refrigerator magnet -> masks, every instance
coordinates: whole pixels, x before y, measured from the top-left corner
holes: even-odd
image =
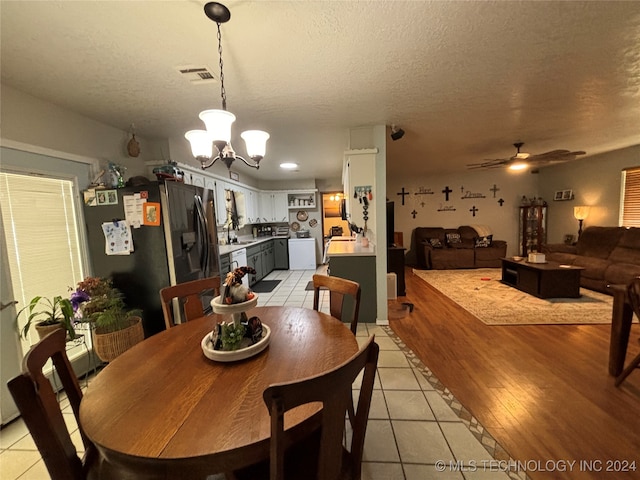
[[[160,203],[151,202],[147,202],[143,204],[143,225],[148,226],[160,226]]]

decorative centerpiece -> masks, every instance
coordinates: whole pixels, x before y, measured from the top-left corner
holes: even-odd
[[[249,318],[245,312],[257,306],[258,296],[242,283],[242,279],[247,273],[256,274],[253,268],[245,266],[238,268],[227,274],[220,296],[214,298],[211,302],[213,311],[224,316],[225,320],[217,324],[213,331],[203,338],[201,345],[204,353],[207,358],[218,361],[234,361],[250,357],[262,351],[268,345],[270,338],[270,330],[268,326],[262,324],[257,315]]]

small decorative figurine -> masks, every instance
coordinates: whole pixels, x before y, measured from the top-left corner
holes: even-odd
[[[244,266],[236,269],[228,273],[225,280],[222,298],[226,304],[232,304],[245,302],[254,298],[253,292],[241,282],[246,273],[254,274],[257,272],[252,267]]]

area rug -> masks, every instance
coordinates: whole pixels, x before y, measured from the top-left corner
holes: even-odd
[[[258,293],[269,293],[273,291],[282,280],[262,280],[250,288],[255,292]]]
[[[309,281],[306,286],[305,289],[305,291],[313,291],[314,289],[313,281]],[[326,287],[320,287],[321,290],[326,290]]]
[[[450,270],[412,270],[415,274],[482,321],[488,325],[564,324],[611,324],[613,297],[582,288],[580,288],[581,298],[564,298],[542,299],[530,295],[501,282],[501,269]]]

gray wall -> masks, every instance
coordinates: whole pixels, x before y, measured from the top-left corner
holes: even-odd
[[[572,234],[577,236],[578,222],[573,216],[573,206],[591,205],[590,214],[583,224],[583,228],[590,225],[605,226],[618,226],[621,186],[621,171],[626,168],[640,166],[640,145],[605,153],[539,170],[539,193],[549,202],[548,219],[548,243],[561,243],[565,234]],[[553,201],[555,191],[573,189],[574,201]]]

